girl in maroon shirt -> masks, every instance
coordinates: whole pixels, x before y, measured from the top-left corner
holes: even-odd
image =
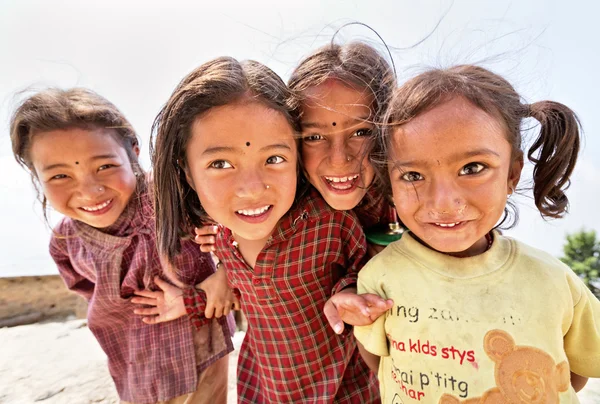
[[[288,108],[289,94],[286,86],[276,74],[257,62],[239,62],[231,58],[219,58],[202,65],[182,80],[155,121],[155,140],[153,160],[157,213],[157,238],[160,251],[167,257],[173,258],[181,248],[177,232],[213,219],[224,226],[216,238],[217,250],[231,287],[239,292],[241,305],[248,320],[248,328],[238,362],[238,400],[245,403],[282,402],[380,402],[376,382],[357,352],[355,340],[348,332],[337,335],[328,324],[322,309],[326,302],[347,286],[355,284],[358,270],[366,259],[366,245],[360,224],[352,212],[332,209],[313,188],[307,192],[303,174],[299,172],[297,139],[300,130],[295,110]]]
[[[133,311],[130,302],[135,290],[165,288],[169,285],[159,277],[170,277],[156,249],[151,195],[138,160],[139,149],[137,137],[130,124],[115,106],[92,91],[77,88],[69,90],[50,89],[31,96],[18,107],[11,119],[11,139],[16,160],[30,172],[34,185],[39,189],[45,215],[47,202],[65,217],[54,230],[50,244],[50,252],[66,285],[88,301],[88,326],[107,355],[109,369],[122,402],[141,403],[226,403],[227,387],[227,354],[233,350],[230,328],[225,317],[194,330],[188,318],[184,317],[155,326],[146,324]],[[200,252],[192,242],[182,242],[181,253],[171,258],[182,282],[178,286],[192,288],[214,272],[214,265],[209,255]]]

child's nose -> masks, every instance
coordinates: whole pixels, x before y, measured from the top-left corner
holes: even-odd
[[[95,199],[99,196],[103,194],[106,190],[102,183],[98,181],[94,178],[87,178],[82,181],[79,187],[79,191],[81,195],[85,198],[90,199]]]
[[[460,190],[454,182],[450,180],[436,180],[431,183],[429,190],[428,204],[434,215],[456,215],[461,214],[464,209],[463,197]]]
[[[250,172],[239,176],[236,193],[238,197],[249,198],[254,198],[263,194],[269,187],[264,181],[262,177],[259,173],[254,172]]]
[[[343,166],[347,165],[350,160],[352,160],[352,154],[348,147],[344,145],[340,144],[338,145],[333,145],[330,150],[329,158],[331,166]]]

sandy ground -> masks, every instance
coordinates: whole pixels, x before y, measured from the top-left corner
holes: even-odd
[[[82,320],[28,325],[0,329],[0,404],[23,404],[28,403],[61,404],[118,403],[118,399],[106,366],[106,358]],[[236,351],[230,356],[229,384],[229,403],[235,403],[235,368],[238,350],[244,335],[241,331],[234,336]],[[600,403],[600,379],[591,380],[579,396],[582,404],[593,404]]]

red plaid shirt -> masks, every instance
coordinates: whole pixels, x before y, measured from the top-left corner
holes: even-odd
[[[360,224],[352,212],[333,210],[313,189],[310,195],[284,216],[258,257],[254,268],[249,267],[237,249],[231,233],[227,228],[219,231],[216,243],[216,251],[227,270],[230,286],[240,291],[242,308],[248,320],[248,330],[240,351],[238,362],[238,401],[242,403],[372,403],[380,401],[377,382],[360,356],[352,333],[347,331],[342,335],[334,334],[323,313],[324,303],[335,293],[346,287],[356,283],[358,270],[365,262],[365,240]]]
[[[226,319],[208,324],[209,343],[200,349],[194,346],[192,325],[187,317],[154,325],[148,325],[142,322],[140,316],[133,314],[134,307],[130,302],[134,290],[145,289],[157,290],[153,280],[154,276],[163,274],[155,242],[154,220],[150,199],[146,193],[139,198],[135,197],[115,224],[102,231],[69,218],[63,219],[56,229],[50,243],[50,252],[67,287],[88,299],[88,326],[108,357],[108,366],[121,400],[138,403],[155,403],[193,392],[197,389],[198,374],[211,364],[233,350],[230,331]],[[210,256],[199,251],[198,246],[191,242],[182,242],[182,252],[177,258],[175,263],[183,283],[194,286],[214,272],[214,265]]]

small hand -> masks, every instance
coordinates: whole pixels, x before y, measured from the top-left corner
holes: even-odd
[[[240,310],[240,304],[232,289],[228,286],[226,270],[224,269],[222,264],[219,264],[215,273],[208,277],[195,287],[203,290],[206,294],[207,300],[206,302],[205,317],[210,318],[214,317],[218,318],[224,315],[228,315],[231,310]]]
[[[393,303],[391,299],[386,300],[375,294],[367,294],[357,295],[355,289],[351,288],[347,288],[333,295],[326,303],[324,307],[324,313],[327,318],[330,325],[337,334],[341,334],[344,328],[344,323],[355,326],[359,326],[370,325],[379,317],[392,307]]]
[[[218,225],[208,225],[200,228],[194,228],[195,235],[194,242],[200,245],[200,250],[203,252],[215,252],[215,237],[218,232]]]
[[[158,276],[153,279],[161,291],[156,291],[142,290],[133,292],[137,297],[132,298],[131,302],[135,304],[139,304],[152,307],[134,308],[134,314],[143,316],[142,321],[147,324],[155,324],[174,320],[182,316],[186,315],[186,311],[183,299],[183,293],[181,289],[162,280]]]

